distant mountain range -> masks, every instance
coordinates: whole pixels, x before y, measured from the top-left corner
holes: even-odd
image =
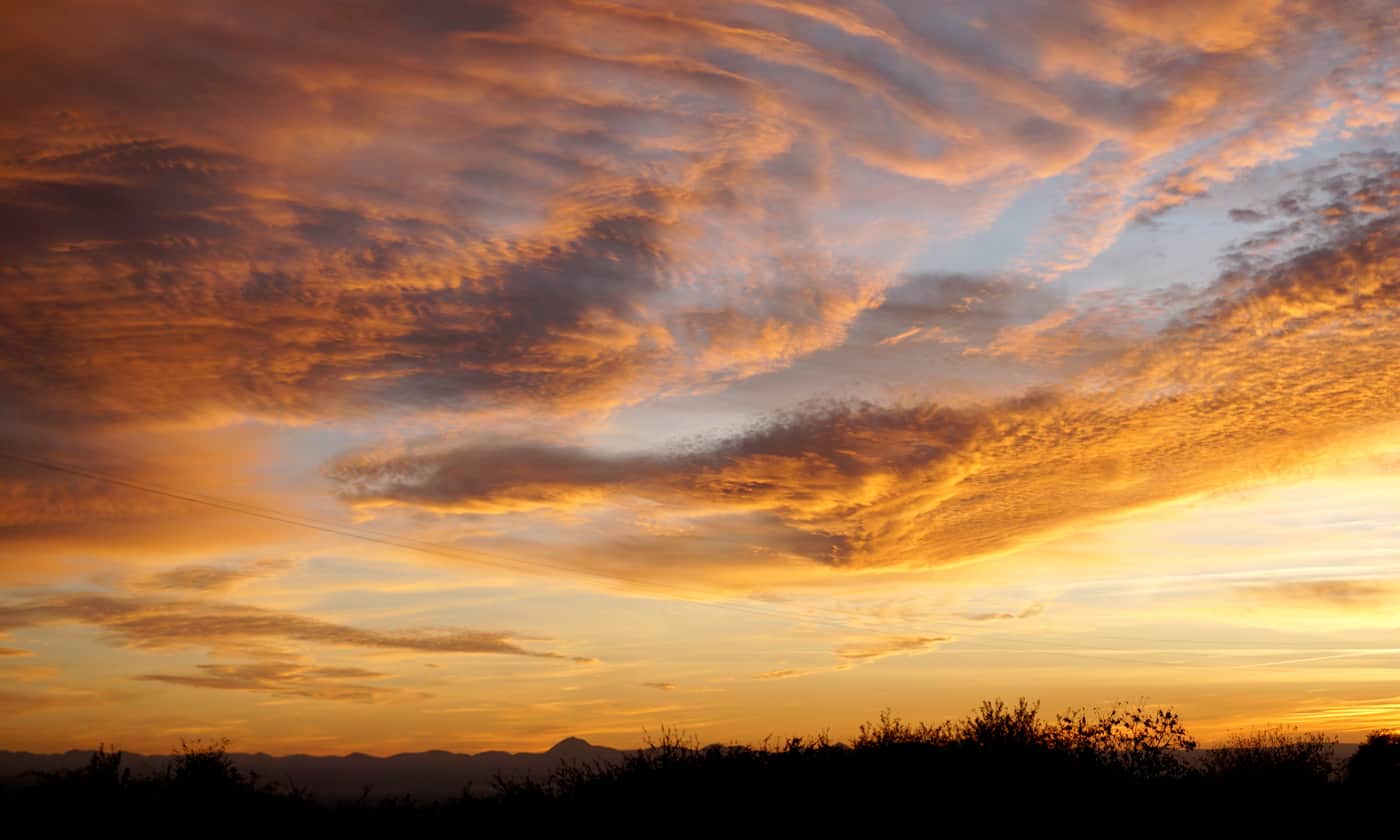
[[[534,778],[542,781],[563,764],[588,765],[620,763],[628,752],[569,737],[542,753],[490,751],[472,755],[438,750],[379,757],[358,753],[341,756],[288,755],[275,757],[264,753],[232,753],[228,755],[245,777],[255,773],[259,785],[276,782],[285,790],[294,785],[324,800],[358,799],[363,796],[372,801],[409,795],[422,802],[457,797],[466,790],[477,796],[491,794],[496,776],[512,779]],[[21,787],[35,782],[39,774],[78,768],[87,765],[93,751],[73,750],[59,754],[0,751],[0,787]],[[136,777],[163,773],[172,758],[168,755],[147,755],[123,752],[123,765]],[[1333,744],[1330,758],[1341,765],[1358,749],[1356,744]],[[1202,748],[1186,757],[1189,763],[1202,763],[1212,750]]]
[[[263,753],[229,753],[236,767],[246,775],[256,774],[259,784],[277,782],[285,789],[290,784],[307,790],[318,797],[334,799],[358,798],[367,792],[371,800],[408,795],[426,800],[456,797],[468,788],[474,795],[490,794],[495,776],[516,779],[530,777],[542,780],[566,762],[574,764],[619,763],[625,752],[570,737],[542,753],[514,753],[491,751],[475,754],[461,754],[437,750],[380,757],[358,753],[342,756],[285,755],[273,756]],[[57,754],[0,751],[0,786],[21,786],[32,783],[40,773],[78,768],[87,764],[93,751],[73,750]],[[171,756],[123,753],[123,764],[136,776],[163,773]]]

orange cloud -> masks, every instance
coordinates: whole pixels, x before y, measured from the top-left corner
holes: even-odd
[[[268,650],[260,645],[294,642],[414,652],[478,654],[489,653],[560,659],[562,654],[529,650],[516,644],[509,633],[460,630],[377,631],[360,629],[295,614],[224,602],[175,600],[96,593],[82,594],[59,594],[0,603],[0,632],[59,623],[79,623],[103,629],[113,641],[136,648],[163,649],[193,646],[220,647],[257,652]]]
[[[472,547],[554,557],[641,584],[663,576],[685,593],[715,570],[752,591],[781,581],[853,589],[850,570],[954,564],[1024,547],[1104,518],[1278,474],[1394,420],[1397,162],[1386,154],[1342,159],[1268,202],[1248,174],[1335,139],[1360,147],[1397,125],[1400,19],[1393,2],[1085,0],[1052,4],[819,3],[802,0],[348,0],[344,2],[55,0],[11,12],[0,41],[0,450],[84,466],[118,480],[317,514],[328,486],[315,471],[331,451],[330,485],[363,516],[403,514],[419,539],[472,539]],[[25,638],[76,624],[143,653],[209,649],[219,661],[133,669],[147,693],[174,686],[222,689],[222,704],[292,698],[373,703],[414,698],[377,669],[317,664],[291,651],[322,644],[375,657],[493,653],[558,664],[569,657],[500,631],[367,629],[218,599],[246,584],[276,590],[278,565],[228,559],[281,554],[290,528],[0,459],[0,584],[30,587],[93,572],[131,591],[12,590],[0,605],[0,625]],[[1231,217],[1252,226],[1216,283],[1085,295],[1047,280],[1089,265],[1134,224],[1153,224],[1230,184],[1250,195]],[[472,720],[480,739],[563,734],[583,708],[605,732],[633,726],[632,709],[532,699],[512,719]],[[47,739],[86,737],[72,699],[58,692],[0,692],[0,708],[41,711]],[[817,670],[835,670],[936,645],[932,630],[835,648]],[[1349,597],[1320,589],[1247,595],[1269,606]],[[299,746],[318,743],[299,714],[272,729]],[[704,424],[726,430],[669,448],[651,442]],[[724,425],[776,406],[791,406],[746,429]],[[978,603],[1015,604],[1044,594],[1024,591]],[[642,694],[642,672],[612,681]],[[11,671],[42,682],[49,664]],[[784,666],[769,678],[817,672]]]
[[[305,666],[294,663],[270,661],[238,664],[202,664],[194,674],[144,674],[136,676],[138,680],[209,689],[264,692],[280,696],[336,701],[374,702],[397,693],[396,689],[345,681],[350,680],[377,680],[391,675],[357,667],[321,667]]]
[[[888,638],[874,644],[849,645],[838,648],[834,653],[843,660],[863,661],[884,658],[890,656],[924,651],[936,644],[949,641],[950,637],[901,636]]]
[[[139,587],[156,590],[212,591],[225,590],[240,582],[281,572],[290,568],[292,562],[283,558],[266,558],[236,566],[185,565],[152,575],[139,582]]]
[[[91,559],[120,560],[140,565],[175,561],[227,548],[244,551],[288,537],[291,528],[183,501],[179,494],[235,496],[253,504],[267,499],[266,490],[252,485],[244,467],[267,453],[264,434],[243,429],[201,430],[164,428],[156,432],[140,426],[54,418],[48,423],[22,403],[0,422],[0,492],[0,542],[6,546],[6,559],[0,562],[0,581],[30,584],[50,583],[55,572],[91,569]],[[176,487],[175,495],[162,495],[37,466],[22,460],[35,455],[42,462],[57,461],[142,486]]]
[[[66,3],[26,11],[7,34],[5,143],[14,150],[0,169],[0,250],[13,286],[0,308],[0,382],[11,397],[45,414],[84,418],[321,418],[381,407],[539,403],[571,411],[603,409],[766,372],[842,342],[852,321],[880,302],[908,245],[886,242],[884,260],[821,215],[832,207],[884,212],[848,183],[864,165],[951,184],[990,181],[1024,184],[1090,164],[1080,201],[1093,229],[1054,239],[1057,256],[1027,262],[1051,273],[1083,263],[1131,216],[1152,213],[1317,134],[1318,119],[1292,117],[1300,91],[1346,90],[1329,113],[1372,107],[1374,98],[1355,82],[1396,22],[1373,4],[1210,7],[1109,3],[1065,9],[1124,73],[1112,83],[1035,72],[1036,57],[1055,49],[1056,32],[972,22],[920,21],[881,7],[839,10],[801,3],[722,3],[678,9],[664,3],[555,2],[446,4],[424,0],[410,4],[359,2],[355,17],[327,19],[320,7],[204,3],[202,12],[144,3]],[[1145,166],[1195,136],[1222,137],[1140,202],[1128,200]],[[1350,50],[1346,65],[1301,59],[1327,41],[1316,32],[1334,32]],[[1299,85],[1281,86],[1269,63],[1287,52]],[[200,44],[179,54],[149,49],[155,42]],[[1121,164],[1088,158],[1095,148],[1118,149]]]
[[[940,565],[1011,549],[1094,520],[1258,479],[1305,463],[1323,448],[1392,424],[1400,387],[1391,373],[1400,342],[1392,317],[1396,292],[1400,168],[1390,156],[1355,158],[1350,176],[1327,170],[1324,191],[1306,208],[1293,199],[1288,228],[1307,245],[1270,260],[1246,242],[1207,297],[1149,342],[1130,347],[1065,386],[979,407],[811,405],[736,437],[676,453],[610,456],[546,448],[512,450],[513,470],[492,470],[490,450],[469,448],[346,461],[333,470],[351,500],[467,510],[474,504],[544,496],[541,487],[568,497],[621,503],[639,497],[701,519],[719,513],[771,517],[816,543],[803,551],[810,559],[852,565]],[[1365,209],[1348,203],[1364,195]],[[529,483],[514,477],[528,469]]]
[[[1396,588],[1392,581],[1340,579],[1336,580],[1316,580],[1290,581],[1244,586],[1243,595],[1270,604],[1308,608],[1324,606],[1342,610],[1353,609],[1367,610],[1382,607],[1389,607],[1394,604]]]

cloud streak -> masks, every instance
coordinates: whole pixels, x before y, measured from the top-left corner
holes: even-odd
[[[168,590],[206,592],[226,590],[241,582],[275,574],[289,569],[292,562],[283,558],[267,558],[235,566],[185,565],[149,576],[138,583],[141,588],[157,590]]]
[[[195,674],[143,674],[136,676],[137,680],[206,689],[262,692],[279,696],[319,700],[373,703],[399,693],[394,689],[346,681],[384,679],[388,674],[357,667],[315,667],[286,662],[268,662],[229,664],[210,663],[199,665]]]
[[[385,651],[455,654],[500,654],[564,660],[563,654],[525,649],[515,642],[510,633],[451,629],[385,631],[362,629],[297,614],[223,602],[178,600],[107,594],[58,594],[40,598],[0,603],[0,632],[63,623],[82,624],[102,629],[113,642],[130,647],[156,650],[192,646],[209,647],[288,643],[317,644]]]

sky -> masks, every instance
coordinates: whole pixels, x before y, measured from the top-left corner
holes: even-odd
[[[984,698],[1038,697],[1047,712],[1126,701],[1175,708],[1201,740],[1277,724],[1353,740],[1400,722],[1400,7],[1384,0],[1034,0],[930,3],[901,0],[237,0],[22,0],[8,8],[0,46],[0,748],[169,750],[183,738],[230,738],[235,749],[279,753],[536,750],[570,735],[628,748],[667,727],[720,743],[822,732],[843,739],[884,710],[927,722],[964,715]]]

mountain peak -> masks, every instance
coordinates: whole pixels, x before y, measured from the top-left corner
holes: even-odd
[[[575,753],[582,751],[592,750],[593,746],[585,740],[580,738],[571,736],[564,739],[556,744],[547,751],[547,755],[557,755]]]

